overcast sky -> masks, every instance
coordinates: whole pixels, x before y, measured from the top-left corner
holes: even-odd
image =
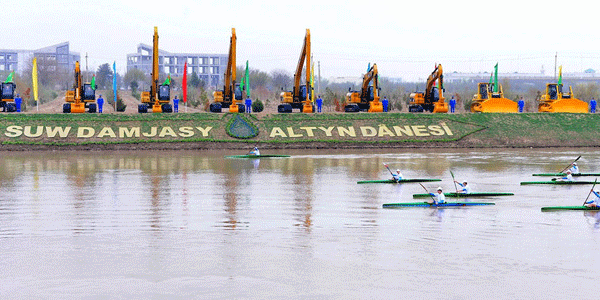
[[[356,77],[364,73],[369,62],[377,64],[381,77],[400,77],[406,80],[424,80],[433,69],[435,63],[442,63],[445,72],[490,72],[497,61],[501,72],[539,73],[543,65],[547,74],[554,74],[554,55],[558,52],[558,64],[563,66],[563,73],[581,72],[590,67],[600,72],[600,42],[598,30],[598,3],[587,1],[539,1],[479,1],[364,1],[313,0],[301,1],[270,0],[264,1],[187,1],[181,0],[159,1],[132,1],[2,0],[4,16],[8,13],[11,17],[2,19],[2,36],[0,49],[36,49],[66,41],[70,42],[71,50],[80,53],[83,61],[87,52],[90,70],[105,62],[116,61],[118,73],[125,73],[126,54],[135,52],[139,43],[152,44],[153,27],[158,25],[160,49],[172,52],[197,53],[227,53],[231,28],[236,27],[238,65],[250,60],[250,67],[269,72],[275,69],[283,69],[293,74],[297,63],[306,29],[311,29],[313,58],[320,63],[322,77]]]

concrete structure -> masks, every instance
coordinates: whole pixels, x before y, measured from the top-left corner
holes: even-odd
[[[223,84],[224,74],[228,61],[228,54],[185,53],[173,53],[159,49],[159,72],[179,77],[183,76],[184,65],[187,60],[188,68],[188,75],[195,73],[198,75],[199,79],[211,86],[218,86]],[[137,48],[137,52],[132,54],[127,54],[127,72],[131,69],[138,68],[150,76],[152,65],[152,45],[139,44]]]
[[[49,68],[49,71],[64,72],[72,72],[75,66],[75,62],[80,60],[80,54],[76,52],[71,52],[70,49],[69,42],[64,42],[62,43],[34,50],[12,50],[0,49],[0,71],[14,71],[17,73],[22,73],[31,66],[33,57],[37,57],[38,63],[38,68]]]

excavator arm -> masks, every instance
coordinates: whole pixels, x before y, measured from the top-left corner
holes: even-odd
[[[309,113],[314,112],[314,111],[311,99],[312,90],[311,81],[311,51],[310,30],[306,28],[306,33],[303,46],[300,55],[294,77],[294,86],[292,92],[281,92],[281,102],[283,103],[278,106],[278,112],[283,113],[291,113],[293,108],[300,108],[302,112]],[[306,83],[301,84],[303,68],[305,71],[305,75]]]

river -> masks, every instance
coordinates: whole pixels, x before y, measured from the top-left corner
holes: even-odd
[[[3,299],[402,299],[597,299],[600,244],[600,214],[580,211],[541,212],[541,206],[581,205],[591,186],[519,185],[521,181],[545,180],[530,174],[560,171],[578,156],[581,172],[600,172],[600,149],[586,149],[448,149],[368,150],[277,150],[269,154],[291,154],[291,158],[227,159],[224,155],[239,154],[231,151],[101,152],[3,152],[0,166],[0,293]],[[438,178],[444,181],[422,184],[431,191],[440,185],[447,191],[455,190],[450,171],[460,180],[468,180],[474,191],[513,192],[515,196],[475,199],[496,205],[441,209],[422,208],[382,209],[383,203],[415,201],[412,194],[425,192],[419,184],[355,184],[361,180],[386,179],[390,176],[383,163],[411,178]],[[593,176],[576,180],[594,180]]]

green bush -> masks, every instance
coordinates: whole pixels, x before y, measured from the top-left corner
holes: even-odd
[[[264,106],[263,102],[257,99],[252,104],[252,112],[257,112],[255,113],[262,112],[264,110]]]

